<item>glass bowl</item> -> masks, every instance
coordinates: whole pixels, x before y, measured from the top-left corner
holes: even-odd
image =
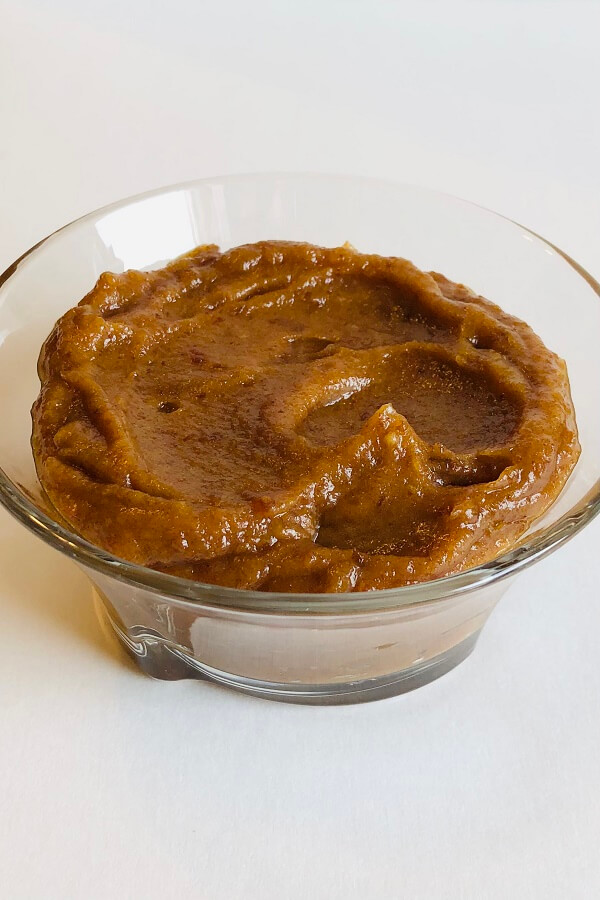
[[[567,255],[526,228],[465,201],[424,189],[372,179],[340,176],[262,174],[205,179],[137,196],[93,212],[47,237],[16,261],[0,278],[0,392],[4,422],[0,431],[0,501],[30,530],[75,561],[90,575],[99,608],[145,673],[161,679],[200,677],[261,696],[297,702],[334,703],[365,701],[399,693],[429,682],[467,657],[492,609],[517,573],[562,545],[600,510],[600,356],[596,348],[600,331],[600,285]],[[407,257],[423,269],[437,271],[467,285],[529,323],[548,345],[567,361],[583,453],[560,498],[511,551],[489,563],[446,578],[404,588],[349,594],[279,594],[231,589],[180,579],[117,559],[59,524],[46,504],[36,476],[30,446],[30,407],[39,390],[35,364],[42,343],[57,319],[89,291],[102,271],[155,267],[201,243],[218,243],[222,248],[269,238],[298,240],[333,246],[349,241],[361,251]]]

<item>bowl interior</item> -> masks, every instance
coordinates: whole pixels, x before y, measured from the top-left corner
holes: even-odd
[[[49,237],[6,273],[0,287],[0,397],[3,420],[0,432],[0,466],[14,488],[45,509],[30,450],[30,407],[38,392],[36,364],[41,344],[58,318],[90,290],[101,272],[155,267],[201,243],[216,243],[223,248],[267,238],[298,240],[333,246],[349,241],[361,251],[407,257],[423,269],[440,271],[453,280],[464,283],[530,324],[547,345],[567,361],[582,447],[581,458],[561,497],[534,527],[536,533],[551,526],[596,488],[600,472],[600,356],[596,350],[600,328],[600,304],[595,285],[556,249],[524,228],[470,203],[424,189],[363,178],[293,175],[254,175],[217,178],[169,188],[119,203],[84,217]]]

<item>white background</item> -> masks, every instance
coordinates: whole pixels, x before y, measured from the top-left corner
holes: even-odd
[[[594,898],[600,896],[600,782],[599,521],[561,551],[518,578],[485,629],[474,655],[452,674],[413,694],[367,706],[338,708],[295,707],[254,700],[197,682],[158,683],[141,677],[97,624],[86,579],[68,562],[0,513],[0,898],[205,898],[209,900],[369,900],[373,898]],[[43,235],[88,210],[132,193],[192,177],[238,171],[309,170],[372,174],[436,187],[496,209],[550,238],[598,276],[600,221],[600,3],[550,2],[403,3],[314,0],[248,3],[132,0],[0,0],[0,271]]]

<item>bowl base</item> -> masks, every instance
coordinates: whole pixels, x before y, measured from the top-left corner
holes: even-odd
[[[454,646],[434,657],[400,671],[377,677],[353,681],[312,684],[273,682],[258,680],[222,671],[193,658],[184,648],[167,641],[156,632],[149,629],[134,628],[125,631],[118,619],[112,616],[100,596],[94,590],[96,612],[103,622],[109,624],[127,652],[146,675],[159,680],[201,679],[254,696],[282,702],[316,705],[338,705],[359,703],[383,699],[405,693],[428,684],[450,671],[470,655],[480,634],[479,629]]]
[[[469,656],[475,646],[479,631],[468,638],[441,654],[423,663],[412,666],[402,671],[379,677],[349,682],[325,684],[295,684],[260,681],[216,670],[194,660],[194,665],[198,667],[195,676],[256,697],[283,702],[313,705],[338,705],[353,704],[384,699],[408,692],[432,682],[448,672]]]

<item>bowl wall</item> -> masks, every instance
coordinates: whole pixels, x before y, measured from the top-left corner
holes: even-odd
[[[488,616],[508,586],[510,579],[477,587],[458,596],[387,610],[341,615],[310,613],[281,614],[181,603],[164,596],[88,570],[95,586],[97,612],[109,623],[133,659],[147,675],[160,679],[203,678],[259,696],[292,702],[342,704],[377,699],[411,690],[440,677],[469,655]]]

